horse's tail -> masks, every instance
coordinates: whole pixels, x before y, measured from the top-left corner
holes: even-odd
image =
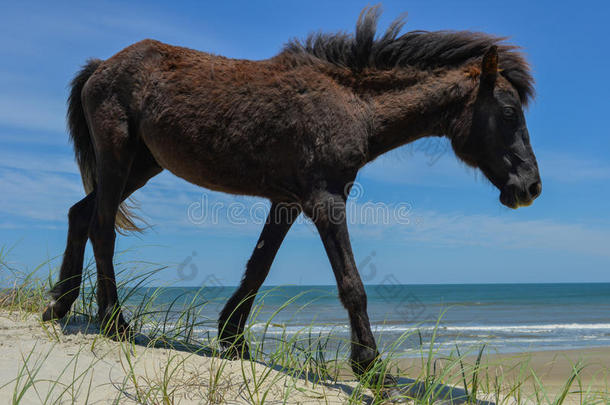
[[[82,103],[81,93],[87,81],[103,61],[98,59],[90,59],[75,76],[71,83],[71,89],[68,101],[68,105],[67,118],[71,141],[72,141],[76,160],[79,167],[84,188],[87,194],[91,193],[96,187],[96,159],[95,152],[85,115]],[[131,231],[142,231],[134,222],[133,219],[134,215],[130,211],[129,206],[123,202],[120,204],[115,221],[115,225],[118,230]]]

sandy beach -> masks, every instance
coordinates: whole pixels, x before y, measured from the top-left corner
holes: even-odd
[[[594,348],[569,350],[554,350],[505,354],[487,354],[482,356],[480,368],[486,370],[482,384],[486,384],[486,378],[493,380],[495,376],[499,376],[508,382],[508,386],[515,386],[512,382],[523,381],[521,388],[524,397],[531,400],[535,398],[536,388],[543,386],[548,396],[532,403],[552,403],[573,373],[574,368],[580,363],[583,367],[578,378],[573,384],[570,390],[570,394],[564,403],[575,404],[583,403],[585,397],[595,398],[601,402],[595,402],[591,399],[585,403],[610,403],[610,347],[598,347]],[[412,358],[399,361],[399,367],[407,374],[420,375],[422,367],[422,360]],[[476,360],[476,356],[467,356],[463,361],[472,367]],[[460,384],[458,374],[449,383]],[[439,359],[436,366],[440,368],[442,364],[449,362]],[[581,402],[580,391],[583,393]]]
[[[195,404],[210,403],[246,404],[252,402],[251,395],[263,403],[287,403],[325,403],[336,404],[345,403],[356,383],[348,381],[343,389],[322,384],[313,385],[305,379],[295,378],[257,363],[227,360],[174,350],[153,348],[116,342],[82,330],[67,329],[64,333],[57,325],[41,324],[34,316],[3,312],[0,316],[0,372],[0,397],[13,401],[27,383],[29,373],[37,383],[25,391],[19,403],[34,404],[47,402],[76,403],[165,403]],[[222,377],[215,382],[215,373],[221,373]]]
[[[41,324],[36,316],[13,312],[1,312],[0,317],[0,396],[5,403],[16,402],[26,404],[49,403],[164,403],[197,404],[219,403],[238,404],[259,403],[280,404],[344,404],[356,397],[357,382],[350,373],[343,372],[337,381],[319,382],[298,372],[246,361],[230,361],[207,355],[134,344],[119,343],[99,336],[93,327],[66,327],[62,330],[58,324]],[[579,380],[589,390],[607,393],[608,369],[610,362],[610,348],[596,348],[587,350],[537,352],[512,355],[486,355],[481,363],[489,367],[488,375],[501,375],[507,381],[518,378],[518,374],[533,370],[545,387],[546,399],[526,398],[534,391],[530,385],[535,383],[535,378],[524,379],[521,403],[550,403],[570,376],[572,367],[579,359],[588,363]],[[405,376],[415,376],[421,373],[422,359],[402,359],[397,365]],[[363,393],[358,403],[374,403],[371,391]],[[579,395],[571,394],[565,403],[580,403]],[[589,393],[588,398],[610,398],[606,395]],[[474,358],[466,357],[465,363],[474,363]],[[460,381],[444,381],[459,386]],[[443,359],[436,362],[440,371]],[[578,383],[570,391],[578,391]],[[512,399],[503,403],[517,403]],[[485,399],[494,400],[489,394]]]

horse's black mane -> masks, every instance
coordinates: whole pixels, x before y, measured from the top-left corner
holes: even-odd
[[[388,28],[383,35],[376,37],[377,25],[380,14],[380,8],[376,6],[363,9],[357,22],[355,35],[341,32],[332,34],[318,33],[309,35],[304,42],[297,39],[289,42],[284,49],[285,53],[296,55],[310,55],[333,64],[356,71],[360,71],[366,68],[387,69],[404,66],[412,66],[424,69],[431,69],[445,67],[455,67],[466,64],[482,57],[492,45],[498,45],[500,72],[515,88],[519,94],[522,103],[526,104],[533,95],[533,81],[528,64],[520,53],[515,50],[519,47],[504,43],[505,38],[497,37],[488,34],[466,31],[412,31],[399,35],[405,23],[404,16],[399,17]]]

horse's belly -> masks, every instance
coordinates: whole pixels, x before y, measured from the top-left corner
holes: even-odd
[[[244,194],[265,196],[265,187],[247,170],[237,167],[226,161],[221,163],[217,161],[211,161],[200,155],[189,153],[173,153],[169,154],[161,151],[156,153],[153,150],[153,154],[161,166],[165,168],[177,176],[182,178],[194,184],[217,191],[221,191],[236,194]]]
[[[274,198],[276,193],[273,186],[265,181],[270,178],[265,174],[276,171],[273,167],[273,160],[267,159],[257,156],[244,157],[244,152],[237,149],[224,151],[213,147],[210,143],[173,134],[171,135],[143,135],[144,141],[159,165],[176,175],[194,184],[213,190],[236,194],[259,196],[269,198]]]

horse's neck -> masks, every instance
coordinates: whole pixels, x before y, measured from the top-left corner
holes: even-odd
[[[426,136],[440,136],[445,135],[451,119],[465,104],[474,85],[466,80],[461,72],[454,72],[441,77],[432,75],[426,80],[397,92],[388,92],[371,97],[370,101],[373,108],[374,120],[373,131],[370,136],[369,145],[369,152],[371,160],[388,151]]]

